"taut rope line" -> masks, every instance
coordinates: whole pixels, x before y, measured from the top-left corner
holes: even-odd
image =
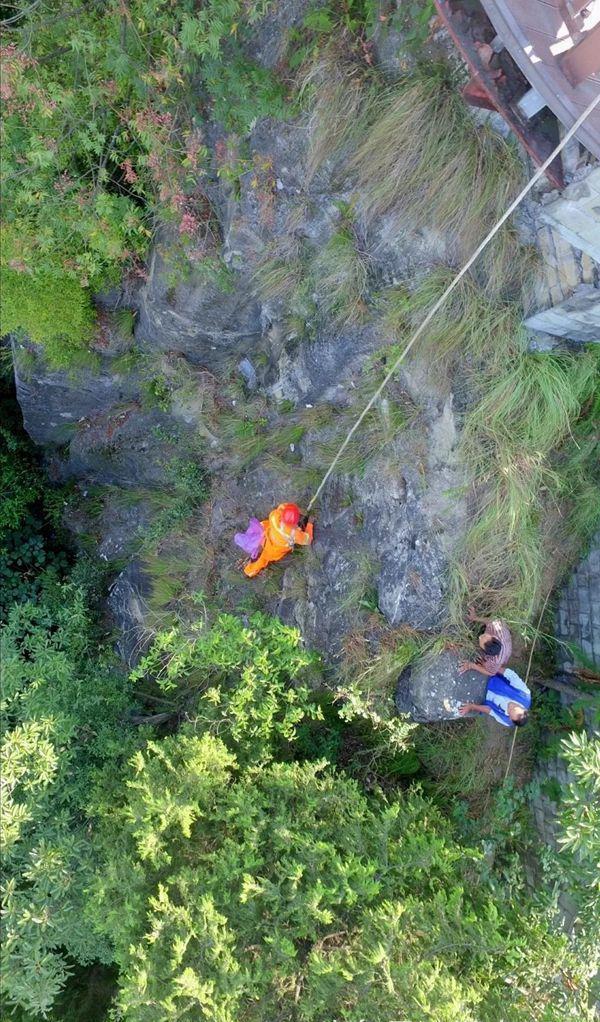
[[[557,146],[536,172],[481,243],[430,310],[409,341],[347,434],[309,503],[307,507],[307,514],[312,509],[349,442],[396,372],[408,353],[446,300],[489,243],[554,160],[560,153],[589,115],[600,102],[600,92],[575,122]]]
[[[532,641],[525,678],[525,683],[527,686],[529,679],[531,670],[534,651],[539,635],[542,622],[549,600],[552,590],[549,590],[547,594],[543,605],[538,620]],[[507,780],[512,760],[518,731],[515,726],[503,783]]]

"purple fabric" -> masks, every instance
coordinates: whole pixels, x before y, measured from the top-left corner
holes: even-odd
[[[250,518],[247,530],[243,533],[239,532],[234,535],[234,542],[253,560],[257,558],[262,548],[264,541],[264,529],[260,521],[255,518]]]

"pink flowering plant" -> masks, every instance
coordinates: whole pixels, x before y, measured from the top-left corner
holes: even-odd
[[[4,115],[2,176],[4,244],[2,250],[3,292],[10,313],[0,324],[4,331],[19,322],[14,278],[20,274],[68,281],[84,290],[89,305],[91,292],[115,282],[132,269],[138,277],[158,220],[170,220],[196,260],[214,252],[218,236],[204,185],[210,161],[202,127],[205,114],[214,115],[206,67],[220,57],[223,46],[237,48],[237,40],[267,10],[270,0],[180,0],[109,0],[101,5],[69,6],[57,0],[36,4],[18,0],[4,24],[4,43],[0,51],[0,94]]]

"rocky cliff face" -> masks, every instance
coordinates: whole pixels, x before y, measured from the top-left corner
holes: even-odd
[[[342,170],[326,165],[310,180],[307,171],[308,127],[302,118],[290,123],[262,121],[249,137],[250,166],[241,169],[236,186],[216,174],[210,184],[211,199],[220,221],[220,253],[228,269],[227,281],[207,275],[203,266],[181,257],[181,240],[165,231],[156,239],[146,280],[137,289],[106,296],[96,365],[72,374],[48,371],[39,352],[29,351],[26,369],[17,351],[17,390],[28,432],[46,448],[55,477],[77,479],[82,495],[93,485],[107,494],[91,529],[101,557],[129,559],[112,588],[111,605],[121,634],[120,649],[125,659],[134,660],[156,623],[148,603],[158,580],[149,561],[169,557],[187,588],[230,609],[257,603],[299,626],[306,640],[332,660],[373,615],[388,626],[430,630],[444,624],[444,570],[465,522],[457,455],[458,421],[451,379],[433,383],[426,367],[413,360],[375,411],[353,459],[328,485],[315,513],[315,547],[298,553],[251,583],[242,576],[232,537],[252,513],[261,517],[283,499],[307,502],[334,451],[384,372],[390,341],[375,318],[344,324],[328,314],[323,296],[313,289],[304,294],[305,309],[291,317],[286,297],[260,284],[269,258],[289,267],[301,250],[304,262],[313,261],[340,227],[349,195]],[[352,225],[367,274],[366,304],[390,281],[411,283],[446,256],[452,240],[380,219],[367,229],[357,206]],[[201,508],[149,546],[148,536],[192,466],[210,475],[210,494]],[[269,64],[282,25],[280,12],[257,36],[255,58]],[[126,336],[119,324],[119,308],[135,310],[134,336]],[[215,124],[206,130],[217,163],[222,134]]]

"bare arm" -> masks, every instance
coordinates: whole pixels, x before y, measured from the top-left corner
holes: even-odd
[[[297,528],[295,532],[294,539],[295,543],[303,546],[311,544],[313,539],[313,523],[309,522],[308,523],[305,530]]]
[[[463,703],[459,708],[459,714],[463,716],[470,712],[475,712],[489,714],[491,713],[491,708],[480,704],[468,703]]]
[[[464,661],[459,664],[459,673],[462,674],[469,670],[473,670],[487,677],[491,677],[500,672],[496,669],[492,670],[484,666],[484,665],[469,661]]]
[[[476,616],[474,607],[468,607],[467,618],[470,622],[475,623],[480,623],[486,625],[488,624],[490,620],[489,618],[481,617]]]

